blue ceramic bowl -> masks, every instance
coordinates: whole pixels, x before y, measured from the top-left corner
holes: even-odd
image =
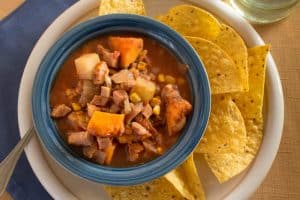
[[[146,182],[159,177],[165,174],[183,162],[196,146],[200,140],[207,124],[210,110],[210,89],[207,75],[203,65],[197,54],[187,41],[172,29],[160,23],[149,18],[135,15],[119,14],[102,16],[80,24],[63,35],[48,52],[40,65],[34,81],[32,99],[32,109],[34,125],[38,134],[40,140],[45,148],[56,161],[71,172],[80,177],[93,181],[105,184],[116,185],[131,185]],[[71,149],[60,136],[57,128],[50,116],[50,109],[49,102],[50,92],[57,73],[65,60],[72,52],[87,40],[102,34],[113,33],[120,33],[122,32],[129,32],[140,33],[156,40],[170,50],[176,57],[189,66],[188,75],[189,84],[192,96],[192,100],[193,110],[183,131],[177,142],[165,153],[161,156],[149,162],[138,166],[123,168],[117,168],[98,165],[88,161],[80,157],[74,152]]]

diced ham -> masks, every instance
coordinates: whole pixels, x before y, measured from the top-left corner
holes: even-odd
[[[68,115],[67,118],[72,126],[73,126],[74,129],[79,130],[81,129],[86,130],[87,128],[88,118],[85,114],[84,112],[80,111],[76,112],[73,112]]]
[[[96,162],[100,164],[104,164],[106,157],[106,153],[100,150],[97,150],[94,154],[94,156],[93,157]]]
[[[134,84],[135,80],[134,76],[132,72],[126,69],[122,70],[120,70],[120,71],[111,76],[112,81],[116,83],[116,84],[125,83],[130,83]]]
[[[140,102],[136,104],[131,104],[132,111],[127,115],[126,114],[125,121],[128,124],[129,123],[142,111],[143,107],[143,103],[141,102]]]
[[[124,101],[124,113],[125,115],[130,113],[132,109],[128,98],[127,97]]]
[[[119,143],[124,144],[128,143],[132,143],[132,142],[137,140],[137,137],[134,135],[130,135],[122,134],[124,135],[120,136],[117,138]]]
[[[133,87],[135,84],[135,82],[127,82],[119,84],[120,85],[120,89],[122,89],[128,92],[130,92]]]
[[[93,78],[93,82],[94,84],[98,84],[102,85],[105,81],[105,77],[108,76],[109,72],[108,66],[107,66],[106,62],[101,61],[100,63],[95,66],[93,73],[94,74]]]
[[[94,143],[90,146],[86,146],[82,148],[82,151],[85,156],[90,159],[94,156],[95,152],[98,150],[97,145],[97,143],[96,142],[92,142]]]
[[[122,105],[124,101],[124,100],[129,98],[127,92],[124,90],[116,90],[114,91],[113,92],[113,99],[114,103],[118,105]]]
[[[116,105],[118,104],[113,103],[110,108],[109,111],[111,113],[117,113],[121,110],[120,106]]]
[[[127,154],[128,152],[128,157],[129,161],[136,161],[139,157],[139,153],[143,151],[144,149],[144,147],[138,143],[131,143],[133,144],[128,144],[128,149]]]
[[[154,128],[152,124],[149,120],[149,119],[144,118],[142,115],[138,115],[135,119],[135,121],[142,125],[142,126],[155,135],[159,134],[158,133],[158,131]]]
[[[87,103],[91,101],[93,99],[94,95],[96,95],[98,93],[98,89],[92,82],[88,80],[84,80],[83,82],[82,89],[81,98],[80,96],[79,103],[84,107],[85,107]]]
[[[181,97],[177,87],[173,85],[169,84],[163,88],[162,93],[162,97],[164,101],[166,104],[166,112],[165,116],[166,116],[167,127],[169,135],[172,135],[178,133],[184,126],[186,122],[186,116],[190,113],[192,109],[192,105],[187,101]]]
[[[65,105],[65,104],[61,104],[56,106],[52,109],[51,115],[52,117],[56,118],[65,117],[70,111],[71,113],[71,108]]]
[[[146,107],[145,105],[142,111],[143,116],[147,119],[153,114],[153,111],[151,106],[149,105],[151,104],[147,104]]]
[[[112,142],[110,138],[107,138],[97,137],[98,148],[101,150],[104,150],[105,149],[111,145],[112,145]]]
[[[88,146],[92,145],[93,141],[93,136],[91,135],[86,131],[83,131],[79,132],[70,132],[68,135],[68,143],[73,145],[82,146]]]
[[[90,104],[92,104],[96,106],[104,106],[108,103],[109,99],[108,97],[104,97],[99,95],[94,95],[93,99],[91,100]]]
[[[101,95],[102,97],[106,97],[109,98],[111,93],[111,88],[105,86],[101,86]]]
[[[102,59],[106,62],[107,62],[108,66],[112,67],[113,68],[117,68],[118,63],[120,55],[120,52],[119,51],[115,51],[111,52],[103,47],[102,45],[97,45],[97,51]]]
[[[96,105],[90,104],[88,102],[87,107],[87,112],[89,117],[91,117],[94,112],[96,111],[100,111],[101,110],[100,107],[94,106]]]
[[[109,76],[105,76],[105,85],[110,88],[112,87],[112,82],[110,77]]]
[[[147,138],[152,136],[152,134],[144,127],[140,124],[136,122],[132,122],[132,126],[131,126],[133,130],[133,132],[139,136],[141,136],[143,138]]]
[[[157,149],[154,143],[148,140],[143,141],[142,143],[146,150],[154,153],[157,153]]]

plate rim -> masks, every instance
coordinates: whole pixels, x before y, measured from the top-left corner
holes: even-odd
[[[262,143],[261,148],[252,164],[238,185],[230,192],[225,197],[225,199],[242,199],[249,198],[256,190],[262,182],[269,171],[276,156],[280,144],[282,133],[284,117],[284,104],[283,93],[278,71],[275,62],[269,53],[267,60],[267,85],[274,85],[277,87],[268,87],[274,94],[273,104],[279,105],[279,106],[274,114],[277,114],[275,122],[264,124],[277,133],[277,134],[272,133],[272,141],[266,141],[265,136]],[[31,69],[30,66],[34,59],[39,56],[43,57],[39,51],[44,46],[42,41],[45,40],[46,36],[51,35],[49,32],[60,24],[61,27],[68,21],[68,25],[72,24],[86,10],[86,11],[90,10],[92,6],[98,4],[98,0],[87,0],[83,1],[79,1],[67,9],[54,20],[41,36],[35,45],[28,59],[21,79],[18,97],[18,118],[19,130],[21,138],[25,134],[25,130],[30,127],[24,127],[26,123],[21,121],[27,121],[27,124],[32,124],[31,119],[27,119],[22,117],[22,107],[24,103],[21,101],[21,97],[24,96],[25,84],[23,84],[35,75],[29,74]],[[248,46],[263,45],[264,42],[255,30],[246,20],[241,17],[228,5],[222,1],[198,0],[190,0],[187,2],[193,3],[206,9],[217,15],[228,24],[234,27],[240,26],[240,29],[236,31],[243,36],[250,35],[251,39],[246,38]],[[67,199],[77,199],[71,192],[66,189],[62,189],[58,195],[57,189],[60,187],[49,187],[44,174],[39,170],[40,168],[31,153],[34,151],[34,145],[39,145],[36,136],[25,149],[26,156],[34,173],[47,192],[55,199],[59,199],[63,197]],[[266,161],[257,166],[258,159],[267,156]],[[264,145],[272,146],[273,148],[262,151],[263,144]],[[76,12],[80,13],[75,18]],[[43,152],[37,152],[42,156]],[[57,36],[58,33],[51,33],[53,34]],[[260,170],[255,171],[253,170],[257,168]],[[60,185],[64,187],[59,181]],[[71,194],[66,194],[68,192]]]

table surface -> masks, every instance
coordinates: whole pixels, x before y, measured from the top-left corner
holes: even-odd
[[[300,152],[300,123],[296,123],[300,120],[300,37],[300,6],[298,6],[294,12],[286,19],[275,24],[255,26],[255,28],[262,37],[266,43],[270,43],[272,47],[271,51],[279,70],[283,87],[285,100],[285,122],[281,144],[278,154],[269,173],[264,181],[252,198],[256,200],[265,199],[279,200],[280,199],[300,199],[300,154],[297,152]],[[0,199],[1,200],[9,200],[12,198],[6,192]],[[16,2],[20,0],[12,0]]]

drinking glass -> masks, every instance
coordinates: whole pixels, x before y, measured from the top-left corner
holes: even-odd
[[[280,20],[288,16],[292,10],[300,1],[300,0],[230,0],[231,5],[243,16],[248,20],[254,23],[262,24],[275,22]]]

